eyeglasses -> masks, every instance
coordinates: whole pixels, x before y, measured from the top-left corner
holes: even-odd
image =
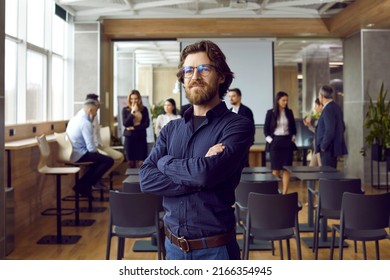
[[[190,78],[194,75],[195,69],[196,68],[199,74],[203,77],[205,77],[209,75],[211,71],[214,66],[210,64],[202,64],[196,67],[188,66],[186,66],[181,68],[182,73],[183,71],[184,78]]]

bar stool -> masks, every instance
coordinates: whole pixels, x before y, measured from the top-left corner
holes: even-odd
[[[81,168],[75,167],[49,167],[47,163],[50,156],[50,147],[48,143],[45,135],[40,135],[42,136],[36,138],[37,140],[40,151],[40,159],[38,165],[38,169],[39,173],[46,175],[52,175],[56,177],[56,208],[49,208],[43,211],[41,215],[48,216],[57,216],[57,235],[47,235],[41,238],[37,243],[40,244],[76,244],[81,237],[80,235],[62,235],[62,221],[61,216],[66,215],[71,215],[75,212],[75,208],[62,208],[61,203],[61,176],[72,174],[78,174]]]
[[[73,148],[72,149],[72,144],[66,132],[58,133],[54,133],[59,147],[58,151],[57,160],[67,165],[76,166],[82,168],[84,168],[93,163],[94,162],[79,162],[75,163],[70,160]],[[79,211],[77,212],[104,212],[106,209],[106,207],[92,207],[92,199],[87,199],[88,203],[88,207],[79,207],[78,204],[80,199],[78,193],[73,197],[67,197],[66,200],[74,200],[77,205],[76,207]],[[78,175],[77,173],[76,180],[78,180]]]

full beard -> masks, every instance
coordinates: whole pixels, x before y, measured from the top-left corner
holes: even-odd
[[[194,105],[202,105],[206,104],[211,100],[217,95],[218,95],[218,84],[215,86],[210,86],[210,84],[205,83],[201,81],[197,81],[195,80],[188,84],[188,85],[185,89],[186,94],[186,98]],[[194,85],[199,86],[203,86],[199,88],[193,88]]]

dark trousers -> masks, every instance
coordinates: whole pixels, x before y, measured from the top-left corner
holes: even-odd
[[[105,173],[107,171],[111,168],[115,161],[110,157],[101,154],[97,152],[95,153],[88,152],[80,158],[77,162],[95,162],[87,166],[87,170],[77,183],[76,183],[78,187],[89,191],[93,185],[95,185],[102,177]]]
[[[321,163],[322,166],[329,166],[335,168],[337,168],[337,157],[333,156],[331,152],[325,152],[321,151],[320,153]]]

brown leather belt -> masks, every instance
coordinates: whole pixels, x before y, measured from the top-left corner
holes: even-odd
[[[208,237],[196,239],[192,239],[188,240],[183,237],[178,237],[172,234],[167,228],[165,232],[168,239],[174,244],[179,247],[182,251],[187,252],[200,249],[212,248],[225,245],[235,238],[235,231],[223,234],[216,235]]]

